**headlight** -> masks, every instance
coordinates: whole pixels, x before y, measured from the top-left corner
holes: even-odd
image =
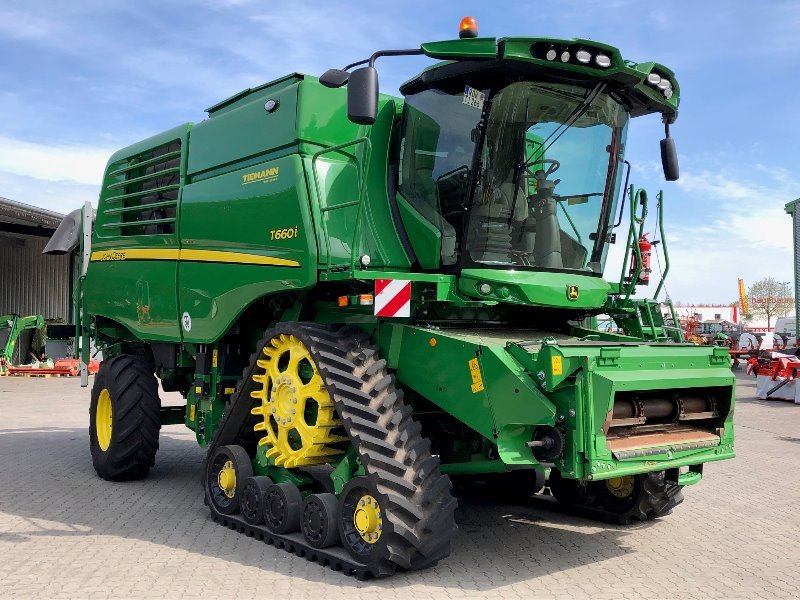
[[[652,72],[648,74],[647,78],[647,82],[652,85],[657,86],[661,81],[661,76],[656,73]]]
[[[576,54],[576,59],[581,63],[586,64],[591,61],[591,54],[587,51],[583,50],[579,50]]]
[[[611,64],[611,59],[608,55],[599,54],[595,57],[595,61],[598,66],[605,68],[609,67]]]

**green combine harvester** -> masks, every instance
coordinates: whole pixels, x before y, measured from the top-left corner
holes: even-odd
[[[427,43],[414,50],[379,50],[369,58],[316,77],[292,74],[233,96],[209,108],[206,121],[177,127],[119,151],[109,159],[95,216],[89,206],[69,216],[47,250],[79,252],[85,262],[76,295],[81,359],[87,363],[90,337],[106,357],[91,393],[90,447],[95,469],[103,479],[118,481],[145,477],[154,464],[161,425],[184,423],[207,453],[201,484],[214,520],[360,579],[423,568],[448,556],[456,529],[451,481],[489,481],[500,497],[539,494],[540,504],[556,501],[590,517],[621,523],[664,516],[683,500],[682,488],[700,481],[704,462],[733,458],[734,382],[726,349],[683,344],[671,306],[653,300],[633,297],[650,276],[646,235],[647,193],[627,186],[624,152],[630,119],[660,113],[667,131],[661,146],[666,180],[677,180],[678,166],[669,127],[677,117],[680,90],[672,71],[659,64],[626,62],[615,47],[584,39],[479,38],[473,21],[464,20],[460,39]],[[402,99],[378,94],[376,58],[420,54],[439,61],[401,86]],[[602,276],[610,243],[627,244],[621,275]],[[161,407],[158,380],[165,391],[180,391],[186,406]],[[667,262],[660,193],[655,216]],[[615,321],[614,333],[596,327],[601,313]],[[614,232],[626,213],[631,226]]]

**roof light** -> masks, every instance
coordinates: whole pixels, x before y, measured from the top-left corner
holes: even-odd
[[[652,85],[656,86],[660,83],[661,79],[660,75],[654,72],[652,72],[648,74],[647,78],[647,82]]]
[[[459,27],[459,38],[476,38],[478,35],[478,28],[476,20],[470,16],[466,16],[462,18]]]
[[[597,65],[603,68],[607,68],[607,67],[611,66],[611,58],[608,56],[603,54],[599,54],[595,57],[595,61]]]
[[[672,88],[668,88],[662,91],[666,99],[670,99],[673,95],[673,90]]]
[[[658,89],[665,90],[672,87],[671,83],[668,79],[664,78],[663,77],[657,85]]]
[[[570,58],[570,52],[566,50],[561,53],[560,60],[563,62],[569,62]]]
[[[578,50],[576,54],[576,58],[580,63],[587,64],[591,61],[591,55],[588,51],[584,50]]]
[[[551,49],[548,49],[545,56],[547,60],[548,60],[552,61],[556,59],[558,55],[557,51],[553,48],[549,48]]]

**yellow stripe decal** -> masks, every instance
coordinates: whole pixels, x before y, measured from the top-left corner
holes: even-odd
[[[260,255],[225,251],[197,250],[181,249],[179,260],[207,262],[242,263],[276,266],[299,267],[300,263],[296,261],[292,260]]]
[[[174,260],[204,262],[229,263],[292,267],[301,267],[300,263],[294,260],[237,252],[186,249],[132,248],[130,249],[117,249],[94,251],[91,255],[91,262],[111,261],[140,260]]]

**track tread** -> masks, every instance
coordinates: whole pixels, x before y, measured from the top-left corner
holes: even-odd
[[[388,576],[398,569],[417,569],[430,566],[449,554],[451,541],[457,529],[454,517],[456,503],[449,478],[441,473],[438,458],[430,455],[430,442],[422,437],[420,424],[413,420],[411,407],[404,404],[402,390],[396,389],[394,376],[387,372],[387,365],[364,332],[354,327],[308,323],[281,323],[266,332],[236,388],[232,403],[224,413],[209,449],[209,456],[217,445],[233,443],[242,430],[250,407],[250,402],[239,403],[239,398],[249,399],[251,373],[263,345],[278,334],[294,335],[305,341],[332,398],[344,426],[361,459],[367,477],[386,499],[385,511],[392,528],[385,530],[387,555],[367,566],[352,560],[331,559],[331,555],[237,520],[234,527],[252,528],[253,534],[310,560],[330,561],[330,567],[360,578]],[[225,524],[235,522],[213,510],[215,519]]]

